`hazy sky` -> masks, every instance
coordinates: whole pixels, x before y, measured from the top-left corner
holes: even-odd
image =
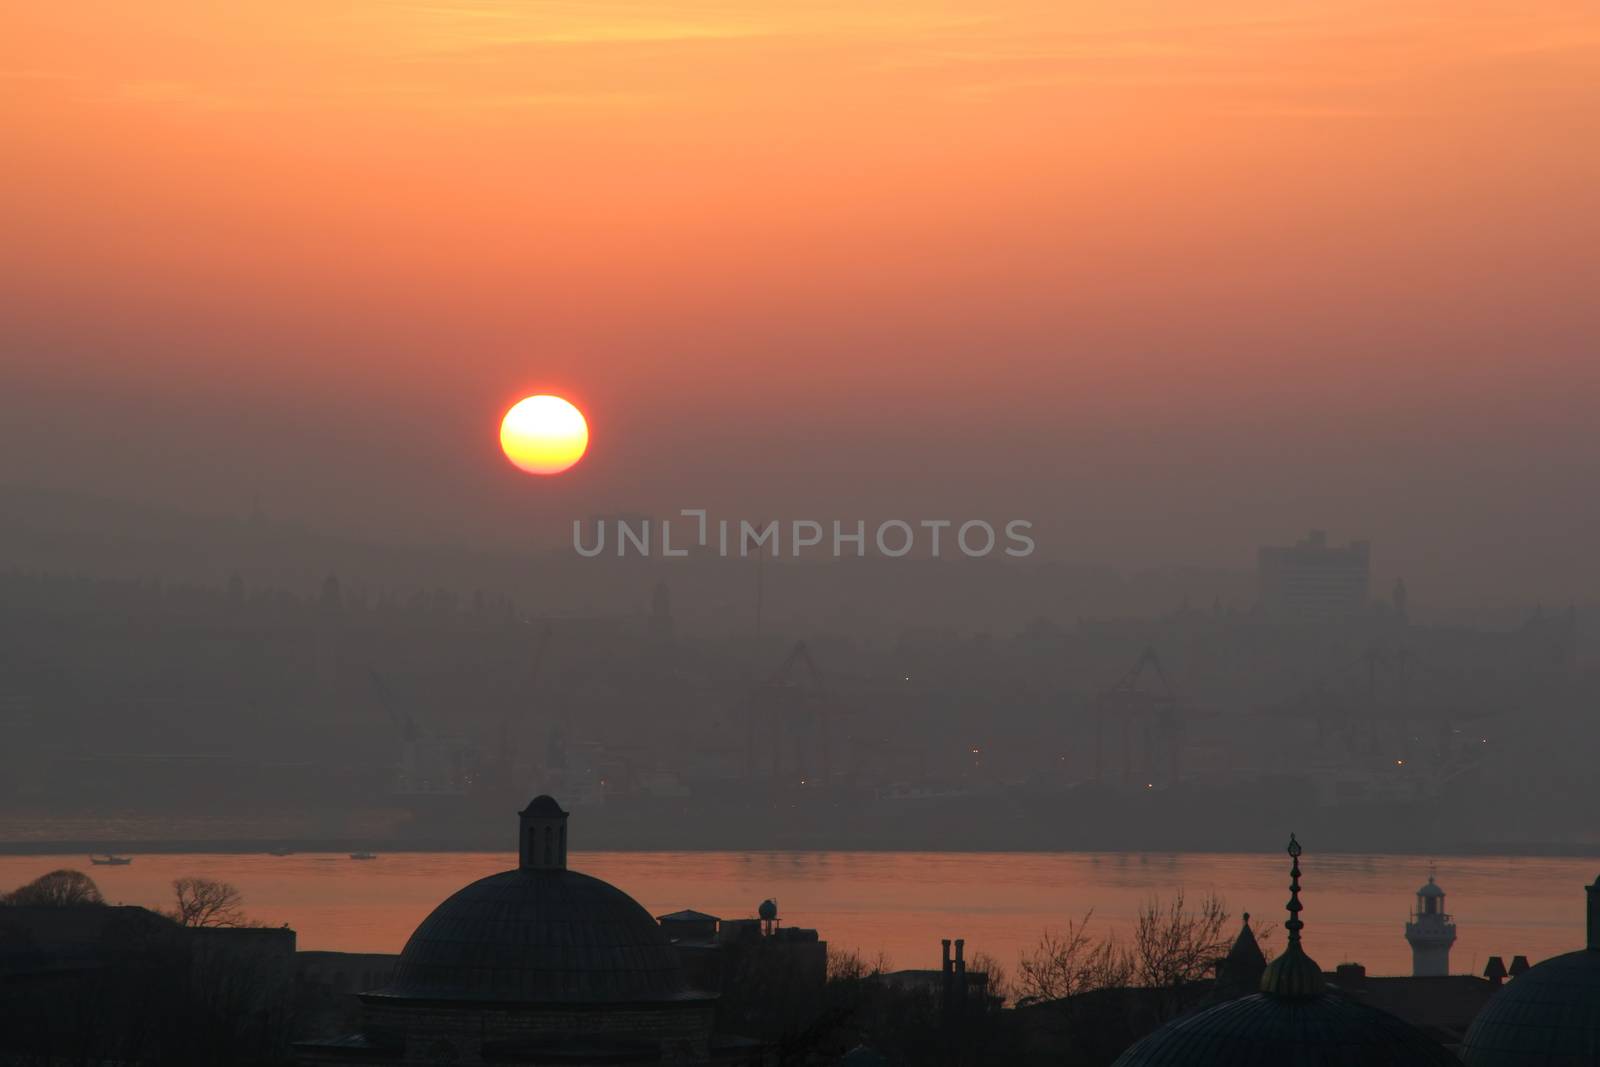
[[[408,540],[519,541],[594,511],[707,505],[733,516],[1034,517],[1048,532],[1040,551],[1059,558],[1251,566],[1253,546],[1319,525],[1376,541],[1380,571],[1556,589],[1569,571],[1598,592],[1600,334],[1600,6],[1549,1],[850,3],[149,2],[9,3],[0,44],[0,479],[227,511],[263,506],[325,527]],[[494,431],[511,400],[544,389],[569,395],[589,412],[594,443],[583,465],[553,481],[517,474],[499,457]]]

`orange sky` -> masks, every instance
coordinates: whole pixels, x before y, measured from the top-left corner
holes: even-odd
[[[1462,558],[1508,541],[1508,508],[1566,553],[1600,530],[1592,494],[1600,328],[1600,7],[1558,2],[1193,2],[802,4],[118,2],[9,5],[0,42],[0,340],[8,426],[0,429],[0,478],[230,509],[259,493],[283,512],[323,525],[421,537],[516,538],[521,516],[712,503],[738,513],[1029,513],[1060,523],[1059,556],[1249,563],[1249,545],[1314,523],[1365,535],[1421,558],[1432,541],[1475,530]],[[545,389],[571,395],[589,411],[595,445],[580,469],[536,502],[497,458],[496,427],[507,402]]]

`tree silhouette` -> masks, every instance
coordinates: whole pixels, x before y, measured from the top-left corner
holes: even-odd
[[[174,879],[173,885],[176,901],[176,908],[167,914],[185,927],[236,927],[246,925],[242,909],[242,893],[230,883],[195,877]]]
[[[82,905],[102,905],[105,901],[93,880],[79,870],[59,869],[41,876],[1,898],[7,904],[18,906],[51,907],[68,907]]]

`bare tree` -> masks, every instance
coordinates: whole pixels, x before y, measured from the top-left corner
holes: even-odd
[[[890,969],[891,963],[886,954],[880,950],[877,956],[871,961],[865,960],[858,951],[838,949],[830,946],[827,953],[826,966],[826,977],[828,982],[848,982],[883,974]]]
[[[1020,1004],[1054,1000],[1097,990],[1124,987],[1131,983],[1135,968],[1132,954],[1111,935],[1098,942],[1092,941],[1088,933],[1092,910],[1078,922],[1069,922],[1064,932],[1045,931],[1034,950],[1021,954],[1014,990]]]
[[[1192,911],[1188,908],[1184,892],[1180,888],[1169,903],[1154,897],[1143,906],[1135,921],[1133,954],[1136,981],[1158,993],[1154,1003],[1161,1018],[1171,1018],[1189,1007],[1200,996],[1197,984],[1212,974],[1216,961],[1228,952],[1229,944],[1224,928],[1229,916],[1221,899],[1209,892]]]
[[[969,971],[985,974],[987,978],[987,991],[989,995],[1000,998],[1002,1002],[1009,999],[1011,994],[1008,973],[998,959],[985,952],[974,952],[967,964]]]
[[[1229,948],[1223,929],[1229,916],[1220,898],[1209,892],[1192,911],[1188,909],[1184,892],[1180,888],[1168,904],[1154,897],[1144,905],[1135,921],[1134,952],[1138,984],[1153,988],[1172,989],[1209,977],[1216,960]]]
[[[19,906],[64,907],[82,905],[100,905],[104,903],[103,897],[92,879],[82,872],[69,869],[59,869],[41,876],[1,898],[4,903]]]
[[[230,883],[194,877],[182,877],[174,880],[173,885],[177,907],[168,915],[182,925],[189,927],[236,927],[246,925],[242,909],[242,893]]]

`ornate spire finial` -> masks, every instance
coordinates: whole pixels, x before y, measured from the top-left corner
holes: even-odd
[[[1300,932],[1304,924],[1299,918],[1299,913],[1304,909],[1299,899],[1301,870],[1298,862],[1303,850],[1292,832],[1287,851],[1292,860],[1290,890],[1292,895],[1286,906],[1290,916],[1285,925],[1290,943],[1298,943],[1300,939]]]
[[[1301,944],[1301,931],[1304,925],[1298,916],[1303,909],[1299,896],[1301,871],[1299,864],[1302,848],[1292,833],[1287,850],[1292,862],[1291,869],[1290,898],[1286,906],[1290,918],[1285,923],[1287,942],[1285,950],[1267,969],[1262,978],[1261,989],[1264,993],[1281,997],[1308,997],[1320,995],[1325,987],[1323,976],[1317,964],[1306,955]]]

